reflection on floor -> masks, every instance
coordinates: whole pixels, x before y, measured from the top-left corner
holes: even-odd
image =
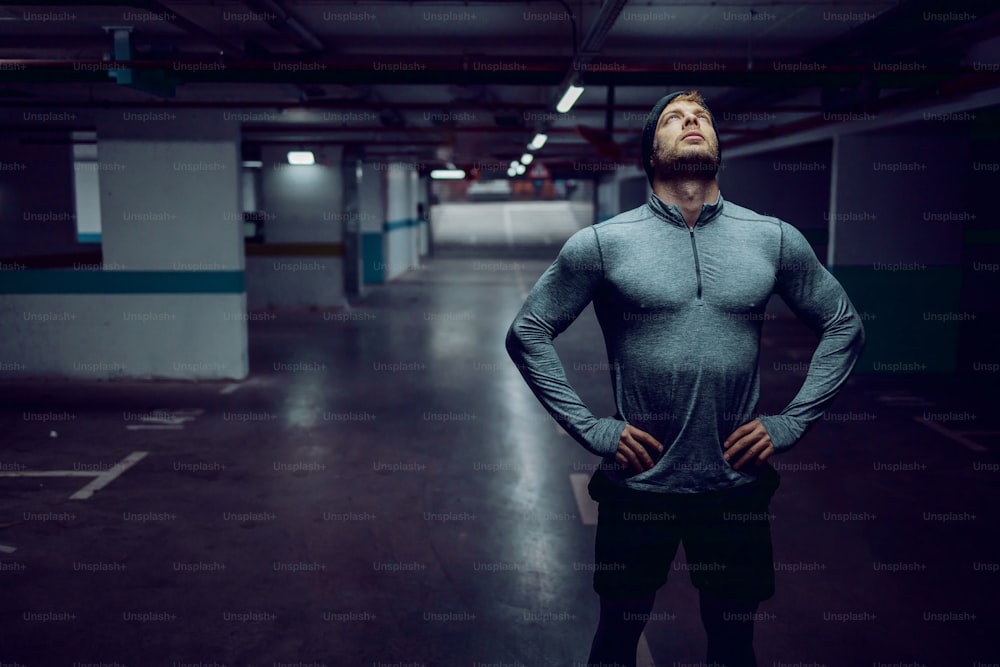
[[[0,472],[77,471],[77,476],[0,476],[0,662],[28,665],[118,664],[125,665],[583,665],[596,620],[597,600],[590,587],[594,528],[573,492],[572,475],[590,475],[597,461],[558,429],[529,392],[502,349],[505,329],[546,261],[503,259],[434,260],[340,312],[279,312],[273,321],[251,322],[251,378],[243,383],[71,382],[0,384]],[[939,381],[855,376],[824,421],[777,463],[784,479],[772,506],[779,593],[762,606],[755,637],[760,665],[970,665],[1000,661],[990,630],[997,626],[998,557],[991,527],[997,525],[998,421],[994,396]],[[656,665],[702,664],[704,643],[694,592],[679,556],[644,634]],[[768,321],[762,355],[762,412],[778,412],[795,393],[815,338],[795,321]],[[590,309],[556,342],[571,380],[597,415],[613,411],[601,336]],[[70,497],[98,476],[115,471],[105,486],[84,500]],[[117,465],[135,452],[148,453],[126,470]],[[946,416],[978,415],[973,425]],[[948,434],[980,445],[974,451]]]

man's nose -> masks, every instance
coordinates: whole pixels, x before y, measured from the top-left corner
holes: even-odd
[[[686,126],[693,123],[696,127],[699,123],[699,117],[694,113],[692,112],[684,115],[684,126]]]

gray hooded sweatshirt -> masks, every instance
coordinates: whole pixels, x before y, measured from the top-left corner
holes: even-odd
[[[651,195],[649,203],[574,233],[532,289],[507,333],[506,349],[538,400],[572,437],[591,452],[604,457],[601,466],[612,482],[635,490],[668,493],[694,493],[734,487],[755,480],[766,468],[747,464],[736,470],[723,457],[723,442],[738,427],[759,416],[778,454],[791,448],[822,415],[848,377],[862,351],[865,338],[861,320],[841,285],[819,262],[803,234],[789,224],[723,200],[704,206],[694,228],[689,228],[679,209]],[[800,319],[821,336],[800,391],[779,415],[755,415],[759,394],[759,351],[765,308],[772,293],[778,293]],[[592,414],[569,383],[552,343],[592,301],[604,336],[617,415],[598,418]],[[665,446],[662,455],[652,454],[655,466],[639,474],[614,462],[618,441],[627,422],[649,433]]]

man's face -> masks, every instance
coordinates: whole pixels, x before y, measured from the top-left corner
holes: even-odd
[[[670,103],[661,113],[654,137],[651,161],[655,176],[662,180],[685,178],[714,179],[719,167],[719,149],[717,136],[709,111],[694,102],[683,100],[677,100]]]

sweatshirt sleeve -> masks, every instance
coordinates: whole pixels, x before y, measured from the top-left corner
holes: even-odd
[[[553,346],[553,340],[569,326],[592,300],[603,278],[603,267],[596,230],[590,227],[580,230],[568,239],[553,264],[549,266],[531,290],[509,329],[506,338],[506,349],[533,393],[543,406],[571,436],[589,451],[604,457],[615,453],[625,422],[614,417],[596,418],[568,382],[564,368]]]
[[[840,388],[852,371],[865,345],[865,332],[859,316],[840,283],[820,263],[808,242],[799,230],[784,222],[780,222],[781,240],[776,289],[795,315],[821,337],[810,363],[807,375],[799,392],[781,413],[759,417],[770,436],[776,451],[780,453],[791,448],[822,415],[835,398]]]

